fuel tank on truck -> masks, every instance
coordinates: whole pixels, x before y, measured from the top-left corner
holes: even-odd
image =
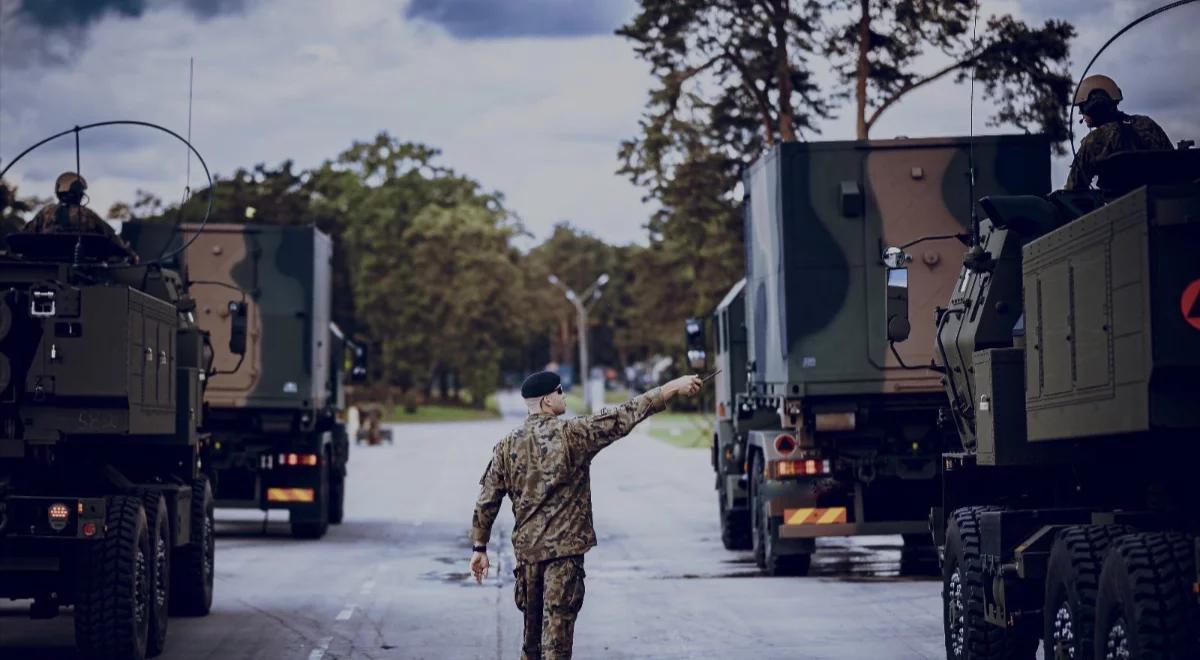
[[[210,224],[196,237],[196,227],[184,225],[184,240],[192,240],[185,253],[198,325],[211,333],[216,374],[208,383],[205,399],[211,408],[314,409],[324,407],[328,392],[329,366],[330,288],[332,246],[330,238],[314,227],[243,224]],[[231,314],[245,314],[245,354],[240,356],[231,350]]]
[[[933,358],[935,309],[948,300],[961,266],[962,244],[953,236],[969,233],[972,199],[999,194],[1044,194],[1050,186],[1050,148],[1043,135],[792,143],[777,145],[751,168],[744,179],[748,208],[746,219],[747,280],[745,292],[750,367],[757,392],[767,395],[792,397],[940,391],[939,375],[928,369],[903,369],[901,364],[927,367]],[[923,243],[905,268],[889,271],[881,261],[884,246],[904,244],[916,237],[937,235],[948,238]],[[907,340],[889,347],[887,324],[895,293],[907,301],[911,330]],[[972,162],[975,173],[974,191],[968,184]]]

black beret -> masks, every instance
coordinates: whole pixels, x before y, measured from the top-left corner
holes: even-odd
[[[561,379],[557,373],[549,371],[541,371],[533,374],[527,377],[522,384],[521,391],[522,398],[529,399],[545,396],[551,393],[561,385]]]

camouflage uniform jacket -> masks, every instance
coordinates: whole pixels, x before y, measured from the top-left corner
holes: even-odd
[[[122,239],[111,226],[92,210],[82,206],[50,204],[42,208],[35,217],[23,227],[22,232],[43,234],[58,233],[82,233],[99,234],[105,236],[132,257],[136,255],[135,251]]]
[[[592,416],[564,420],[550,414],[530,414],[521,427],[509,434],[495,446],[492,458],[480,482],[482,487],[473,516],[472,542],[477,545],[486,545],[504,496],[510,496],[515,520],[513,544],[517,562],[523,565],[584,553],[597,544],[593,524],[590,482],[590,463],[598,452],[629,433],[635,425],[664,408],[661,388],[656,389]]]
[[[1122,119],[1105,123],[1095,128],[1084,137],[1071,167],[1065,188],[1069,190],[1087,190],[1097,173],[1097,162],[1110,154],[1123,151],[1161,150],[1174,148],[1170,140],[1161,127],[1149,117],[1138,115],[1126,115]]]

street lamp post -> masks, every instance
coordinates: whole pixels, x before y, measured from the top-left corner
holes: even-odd
[[[609,274],[603,273],[581,295],[577,294],[556,276],[552,274],[547,278],[549,282],[563,291],[566,298],[576,308],[580,351],[579,362],[579,381],[582,385],[585,411],[591,414],[593,407],[588,382],[589,360],[588,337],[588,315],[592,307],[601,296],[602,287],[609,282]]]

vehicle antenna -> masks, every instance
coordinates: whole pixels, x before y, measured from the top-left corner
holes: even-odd
[[[1079,77],[1071,97],[1071,103],[1069,108],[1068,125],[1069,139],[1073,157],[1077,154],[1074,139],[1074,99],[1078,93],[1082,80],[1086,77],[1092,66],[1102,53],[1116,40],[1135,26],[1159,14],[1197,0],[1176,0],[1146,13],[1129,23],[1107,40],[1093,56]]]
[[[971,70],[970,86],[969,119],[968,168],[968,199],[971,225],[970,246],[975,247],[979,241],[979,220],[976,208],[975,197],[976,180],[974,154],[974,105],[976,72],[979,65],[975,64]],[[979,8],[979,4],[977,1],[974,5],[974,11],[972,31],[972,52],[978,55],[977,28]]]
[[[190,144],[192,137],[192,120],[193,98],[194,62],[194,55],[189,60],[188,108],[187,117],[187,140]],[[184,197],[181,203],[185,202],[190,194],[190,172],[191,150],[185,147],[186,165],[186,173]]]

